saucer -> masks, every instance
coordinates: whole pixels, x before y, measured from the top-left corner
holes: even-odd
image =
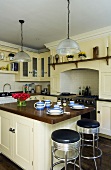
[[[63,114],[63,110],[62,110],[59,108],[50,108],[52,109],[48,109],[47,112],[48,115],[62,115]]]

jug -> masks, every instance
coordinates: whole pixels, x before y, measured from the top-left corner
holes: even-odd
[[[38,110],[44,110],[45,107],[45,103],[41,101],[34,103],[34,108],[36,108]]]

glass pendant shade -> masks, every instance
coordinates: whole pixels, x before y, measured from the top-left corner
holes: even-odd
[[[19,20],[19,21],[21,25],[21,51],[17,53],[14,57],[13,61],[18,62],[30,62],[31,60],[30,56],[25,52],[23,50],[23,31],[22,27],[24,22],[24,20]]]
[[[68,32],[67,36],[68,34],[67,39],[64,40],[60,42],[58,46],[57,47],[56,52],[57,50],[57,54],[62,55],[72,55],[76,53],[79,53],[80,51],[80,50],[79,46],[77,42],[69,38],[69,16],[70,12],[69,8],[70,0],[66,0],[68,1]]]
[[[31,60],[29,55],[23,51],[21,51],[17,53],[14,57],[14,61],[17,62],[30,62]]]
[[[73,40],[69,38],[66,39],[60,42],[57,48],[57,53],[60,55],[72,55],[76,53],[79,53],[80,51],[80,49],[78,43]]]

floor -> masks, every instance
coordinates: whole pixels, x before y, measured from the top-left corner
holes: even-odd
[[[108,139],[100,137],[99,142],[99,148],[102,149],[103,154],[102,157],[102,166],[100,169],[100,159],[97,160],[98,170],[111,170],[111,139]],[[94,165],[94,161],[92,160],[82,159],[82,169],[85,170],[96,170]],[[74,170],[73,165],[71,164],[68,165],[68,170]],[[75,169],[78,170],[80,169],[76,167]],[[63,168],[62,170],[64,170]],[[88,150],[87,151],[88,153]]]
[[[99,142],[99,146],[102,150],[103,151],[102,162],[102,170],[111,170],[111,139],[108,139],[100,137]],[[4,156],[1,153],[0,156],[0,170],[22,170],[21,168],[16,165]],[[82,160],[82,169],[85,170],[95,170],[94,166],[94,162],[91,160]],[[73,165],[69,164],[68,166],[68,170],[73,170]],[[99,163],[99,158],[97,162],[98,164],[98,170],[100,170]],[[76,167],[76,170],[78,170],[80,169]],[[64,170],[63,168],[62,170]]]
[[[0,170],[23,170],[21,168],[16,165],[11,161],[1,154],[0,155]]]

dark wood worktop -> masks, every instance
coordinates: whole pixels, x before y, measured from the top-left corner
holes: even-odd
[[[54,116],[48,115],[46,113],[46,109],[42,110],[44,111],[39,111],[34,108],[34,103],[38,101],[34,100],[30,101],[27,101],[27,106],[20,107],[16,105],[18,104],[16,103],[10,103],[4,104],[0,104],[0,109],[6,111],[19,115],[27,117],[33,119],[43,122],[51,124],[59,123],[59,122],[72,118],[83,114],[94,110],[94,108],[92,107],[86,108],[82,110],[74,110],[70,109],[67,105],[65,108],[65,112],[66,111],[71,113],[69,114],[64,113],[63,115]]]

